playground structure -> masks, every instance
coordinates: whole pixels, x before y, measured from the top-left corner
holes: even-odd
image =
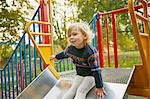
[[[128,2],[130,16],[131,18],[131,20],[133,27],[135,38],[138,44],[139,50],[142,58],[140,59],[142,59],[142,63],[141,65],[137,65],[135,71],[134,75],[133,76],[132,83],[130,85],[129,92],[128,90],[129,94],[132,94],[146,96],[150,97],[150,64],[149,66],[150,62],[150,48],[149,50],[150,46],[150,40],[149,36],[150,32],[150,29],[148,21],[149,20],[148,17],[148,3],[144,0],[137,0],[142,3],[143,7],[143,15],[139,15],[134,9],[134,5],[132,1],[130,0]],[[142,21],[144,25],[144,33],[143,33],[139,30],[138,25],[137,19],[143,20]]]
[[[17,96],[17,99],[40,99],[42,98],[47,99],[51,98],[56,99],[60,99],[60,97],[63,97],[64,93],[71,87],[73,76],[74,78],[73,74],[75,74],[75,71],[74,71],[70,73],[71,75],[70,79],[66,78],[67,75],[68,77],[68,72],[66,75],[62,74],[61,73],[61,77],[58,81],[56,78],[48,69],[47,67],[30,85]],[[122,98],[127,96],[125,94],[127,89],[127,88],[131,79],[134,68],[132,69],[118,69],[116,72],[116,69],[112,69],[108,68],[102,71],[103,77],[105,82],[104,83],[104,87],[107,92],[107,95],[103,98],[106,99],[124,99]],[[97,99],[97,97],[95,94],[95,87],[91,89],[86,98],[87,99]],[[116,74],[120,76],[114,77]],[[43,90],[38,90],[38,89],[42,89]],[[123,73],[124,72],[126,73]]]
[[[125,90],[129,89],[128,90],[127,93],[129,94],[141,96],[150,97],[150,71],[149,73],[150,68],[149,63],[150,65],[149,52],[149,30],[148,21],[148,17],[147,10],[149,5],[150,8],[150,3],[148,3],[144,0],[138,0],[143,4],[139,6],[134,6],[132,2],[132,0],[129,0],[128,2],[130,16],[134,31],[135,37],[136,40],[138,45],[142,60],[142,65],[136,65],[135,68],[131,69],[129,75],[126,85]],[[31,55],[29,54],[29,66],[27,64],[27,59],[25,51],[26,48],[25,43],[25,38],[27,34],[24,34],[20,41],[24,41],[23,42],[24,45],[22,49],[21,43],[17,46],[19,49],[19,63],[18,62],[17,51],[17,47],[16,49],[10,58],[8,62],[3,70],[1,70],[1,95],[2,99],[6,98],[6,97],[10,98],[14,98],[19,95],[19,93],[23,94],[24,86],[27,87],[25,90],[31,87],[28,87],[28,84],[32,82],[29,86],[33,84],[34,81],[32,77],[33,76],[37,77],[37,70],[36,66],[37,62],[36,57],[39,57],[34,54],[34,64],[32,62]],[[52,81],[54,81],[54,82],[49,90],[55,85],[56,81],[61,76],[57,72],[54,66],[54,62],[49,61],[49,56],[53,54],[52,45],[52,23],[51,6],[51,2],[52,1],[48,0],[48,4],[46,5],[41,1],[40,7],[41,6],[41,22],[39,16],[39,12],[38,15],[38,21],[32,21],[27,24],[26,30],[30,38],[28,42],[30,47],[31,41],[31,39],[35,48],[34,49],[34,50],[36,54],[36,49],[40,56],[40,70],[43,71],[48,65],[48,67],[52,74],[53,75],[55,76]],[[98,38],[98,41],[99,59],[101,62],[100,66],[104,69],[104,59],[102,30],[102,17],[105,17],[106,30],[108,25],[107,21],[108,19],[107,15],[111,13],[112,19],[112,24],[114,43],[114,57],[115,68],[118,68],[118,61],[117,44],[117,40],[116,23],[115,16],[118,14],[123,13],[128,11],[128,8],[125,8],[113,11],[104,13],[97,13],[93,18],[90,23],[91,25],[92,23],[93,31],[95,34],[95,39]],[[138,18],[144,21],[144,33],[140,33],[140,32],[137,25],[137,18]],[[142,8],[144,8],[143,13],[144,17],[137,14],[135,14],[135,11]],[[108,57],[108,66],[110,66],[109,43],[107,43]],[[25,64],[20,64],[20,70],[22,71],[18,71],[18,64],[22,62],[22,57],[24,57],[24,61],[23,62]],[[38,26],[43,29],[36,32],[36,29],[34,28]],[[34,75],[32,75],[33,70],[32,69],[32,65],[34,65],[34,70]],[[29,68],[29,81],[27,75],[28,74],[27,69]],[[31,29],[32,25],[34,27],[32,33]],[[24,56],[22,56],[22,50],[24,50]],[[37,37],[39,37],[39,42],[36,41]],[[20,81],[18,80],[18,76],[21,76]],[[29,53],[30,53],[31,53],[31,49],[29,49]],[[45,6],[48,6],[48,10]],[[47,11],[46,14],[42,12],[44,12]],[[49,16],[46,19],[45,16]],[[128,88],[129,81],[130,83],[129,87]],[[38,9],[36,13],[39,11]],[[96,31],[97,29],[97,33],[96,35]],[[107,37],[107,41],[109,40]],[[19,89],[19,85],[20,83],[20,87]],[[49,55],[46,54],[49,53]],[[25,68],[24,70],[22,69]],[[16,68],[16,73],[15,71]],[[56,77],[57,79],[54,78]],[[54,91],[56,90],[51,90]]]

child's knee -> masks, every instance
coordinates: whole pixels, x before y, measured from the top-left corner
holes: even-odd
[[[85,94],[95,86],[95,83],[92,77],[86,77],[82,83],[80,85],[77,90],[77,94],[78,92],[81,93]]]
[[[69,90],[63,97],[62,99],[73,99],[73,97],[74,97],[76,92],[72,90]]]
[[[83,87],[81,89],[81,87],[77,89],[77,93],[79,93],[86,94],[87,92],[87,88]]]
[[[85,99],[85,98],[87,94],[87,90],[84,88],[79,88],[77,91],[74,99]]]
[[[81,93],[77,93],[75,97],[73,98],[76,99],[85,99],[86,98],[86,94]]]

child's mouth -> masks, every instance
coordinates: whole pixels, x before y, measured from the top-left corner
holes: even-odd
[[[74,44],[75,42],[76,41],[72,41],[70,42]]]

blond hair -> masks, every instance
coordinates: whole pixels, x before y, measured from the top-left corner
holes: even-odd
[[[74,23],[70,25],[67,31],[67,36],[68,36],[73,32],[71,31],[75,28],[79,30],[82,34],[86,36],[87,40],[86,38],[86,42],[91,42],[93,35],[92,31],[90,30],[89,26],[83,23]]]

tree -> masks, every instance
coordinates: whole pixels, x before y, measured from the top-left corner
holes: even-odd
[[[29,10],[31,10],[33,8],[30,3],[29,0],[1,0],[0,3],[0,35],[1,33],[0,38],[0,42],[13,42],[19,39],[19,34],[18,32],[22,30],[24,30],[24,26],[26,22],[27,18],[28,20],[27,16],[29,15]]]
[[[4,65],[5,63],[12,53],[13,50],[11,46],[13,45],[11,44],[16,44],[16,41],[18,41],[20,37],[19,34],[20,30],[21,32],[23,31],[24,33],[24,28],[25,24],[28,19],[29,11],[31,11],[32,8],[33,10],[33,8],[30,3],[29,0],[1,0],[0,3],[0,56],[1,54],[0,58],[0,62],[4,62],[0,65]]]
[[[8,58],[9,58],[12,53],[13,50],[12,47],[8,46],[10,45],[4,44],[6,45],[1,45],[0,48],[0,68],[2,68],[2,66],[6,63]]]
[[[78,9],[77,8],[78,21],[83,20],[81,21],[88,22],[92,19],[93,15],[99,11],[103,13],[104,12],[106,11],[107,12],[114,10],[117,10],[118,9],[127,7],[127,0],[70,0],[71,5],[72,4],[75,4],[76,5]],[[120,14],[116,16],[117,25],[118,41],[119,42],[123,41],[123,36],[128,37],[129,37],[130,40],[133,40],[133,42],[136,42],[133,39],[133,34],[131,26],[131,23],[128,16],[128,13],[123,13],[125,14]],[[109,25],[109,36],[112,41],[113,41],[112,36],[112,30],[111,32],[112,28],[111,25]],[[105,40],[105,34],[104,19],[103,21],[103,29],[104,33],[103,31],[104,38]],[[122,50],[125,47],[120,43],[118,43],[122,45],[119,45]],[[111,21],[111,17],[109,15],[109,21]],[[121,27],[122,25],[124,28],[123,30]],[[135,4],[137,4],[137,1],[135,1]],[[127,43],[128,45],[128,42],[124,42]],[[134,44],[134,43],[130,43],[133,44]],[[110,24],[112,23],[108,23]]]
[[[66,47],[67,43],[67,38],[66,34],[67,30],[67,25],[71,23],[71,22],[75,22],[76,18],[76,11],[74,11],[76,7],[77,6],[71,5],[70,5],[69,1],[65,0],[63,1],[65,2],[61,2],[58,0],[53,0],[53,25],[55,34],[54,39],[54,43],[57,43],[63,50]]]
[[[126,6],[126,0],[114,0],[116,1],[112,0],[70,0],[71,5],[72,4],[75,4],[77,6],[78,10],[77,9],[78,13],[78,16],[79,20],[83,20],[84,21],[89,22],[95,13],[97,13],[97,11],[103,12],[105,11],[109,11],[117,9],[122,8],[125,6]]]

